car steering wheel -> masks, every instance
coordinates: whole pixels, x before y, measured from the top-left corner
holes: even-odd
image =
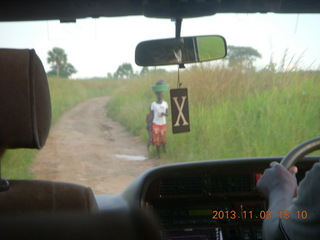
[[[320,137],[318,137],[304,142],[296,147],[292,150],[281,160],[280,164],[287,168],[288,169],[302,159],[307,154],[320,149]]]

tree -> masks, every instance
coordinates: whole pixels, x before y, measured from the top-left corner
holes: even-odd
[[[251,47],[246,47],[228,46],[228,53],[225,59],[226,60],[228,60],[228,64],[230,68],[241,68],[252,69],[253,67],[253,63],[257,58],[261,58],[261,54],[255,49]]]
[[[77,72],[77,71],[72,64],[68,63],[66,65],[61,68],[60,72],[60,76],[63,77],[67,78],[73,74]]]
[[[134,74],[132,66],[130,63],[122,63],[124,64],[120,65],[114,75],[115,78],[130,78],[134,76]]]
[[[114,77],[114,75],[112,73],[108,72],[107,75],[107,79],[113,79]]]
[[[140,72],[140,76],[145,76],[149,74],[157,74],[159,75],[168,73],[165,69],[161,68],[159,68],[155,67],[150,69],[147,67],[143,67],[141,71]]]
[[[67,55],[63,49],[61,48],[55,47],[50,51],[48,51],[48,55],[47,62],[52,65],[51,66],[51,71],[48,72],[49,75],[55,75],[59,77],[63,77],[67,78],[72,75],[72,74],[77,72],[73,65],[67,62]]]
[[[144,66],[140,72],[140,76],[144,76],[144,75],[148,74],[149,70],[148,67]]]

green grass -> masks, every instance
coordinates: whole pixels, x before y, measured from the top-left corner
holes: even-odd
[[[284,155],[296,145],[306,140],[320,135],[320,107],[318,103],[320,96],[320,72],[296,72],[276,73],[268,71],[244,73],[240,70],[236,71],[230,71],[223,68],[203,64],[196,67],[190,67],[180,73],[180,79],[183,87],[187,87],[189,94],[190,120],[191,132],[172,135],[171,130],[171,116],[168,117],[168,152],[161,160],[161,164],[176,162],[231,158],[248,157],[279,156]],[[156,98],[150,87],[158,80],[162,79],[168,82],[171,88],[176,88],[177,73],[159,75],[152,73],[140,79],[116,80],[79,80],[49,79],[52,103],[53,117],[53,124],[67,110],[88,98],[113,94],[108,106],[110,116],[125,125],[132,135],[138,135],[146,142],[148,137],[145,127],[145,118],[151,104]],[[38,150],[19,149],[21,150],[7,150],[2,160],[2,176],[7,178],[24,179],[29,179],[33,177],[29,169]],[[165,99],[169,103],[169,91],[165,95]],[[152,150],[151,155],[156,154]]]
[[[296,145],[306,140],[320,135],[320,108],[318,102],[320,95],[320,72],[296,72],[276,73],[267,71],[244,73],[240,71],[230,71],[220,67],[211,67],[207,65],[200,65],[200,67],[193,67],[179,74],[184,87],[188,87],[189,93],[190,123],[191,133],[171,134],[171,121],[168,117],[168,151],[161,163],[166,163],[244,157],[283,156]],[[109,106],[111,116],[121,121],[133,134],[141,136],[145,142],[147,138],[147,133],[145,129],[145,116],[151,103],[155,98],[150,86],[159,79],[163,79],[169,82],[171,88],[176,88],[176,74],[162,76],[146,76],[145,78],[128,81],[126,85],[115,93]],[[164,97],[169,103],[169,92]]]
[[[77,104],[89,98],[110,95],[121,83],[120,81],[108,80],[98,79],[100,80],[71,80],[55,78],[48,78],[50,88],[52,107],[52,124],[54,124],[62,114]],[[29,179],[33,178],[30,167],[38,150],[26,149],[15,149],[13,150],[7,150],[4,155],[1,161],[2,163],[2,176],[6,178],[19,179]]]
[[[226,51],[225,47],[225,43],[221,37],[215,36],[200,36],[202,37],[197,37],[197,39],[199,55],[201,61],[205,61],[222,58],[225,55]],[[216,47],[211,47],[214,46]]]

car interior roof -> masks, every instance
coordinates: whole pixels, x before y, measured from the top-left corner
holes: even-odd
[[[212,15],[216,13],[265,13],[269,12],[278,13],[320,13],[320,2],[317,0],[226,0],[207,0],[203,1],[195,0],[184,1],[168,0],[76,0],[54,1],[14,0],[12,1],[3,1],[0,5],[0,21],[17,21],[40,20],[59,20],[63,22],[73,22],[77,19],[90,17],[94,18],[105,17],[118,17],[123,16],[146,15],[150,17],[158,17],[159,11],[168,12],[172,14],[171,18],[175,18],[175,13],[187,10],[194,11],[194,6],[200,6],[198,15]],[[179,4],[184,4],[185,9],[181,8]],[[178,3],[179,7],[175,8]],[[189,15],[192,17],[197,15]],[[164,17],[171,17],[167,15]]]

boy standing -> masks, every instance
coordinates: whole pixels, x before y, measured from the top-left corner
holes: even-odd
[[[152,123],[152,141],[155,146],[156,146],[158,159],[159,157],[160,159],[160,147],[162,146],[164,152],[166,152],[166,118],[168,115],[168,104],[167,102],[163,100],[163,92],[168,90],[168,86],[164,80],[159,80],[156,84],[152,86],[152,88],[155,93],[157,97],[157,101],[156,101],[151,104],[150,111],[153,120]]]

